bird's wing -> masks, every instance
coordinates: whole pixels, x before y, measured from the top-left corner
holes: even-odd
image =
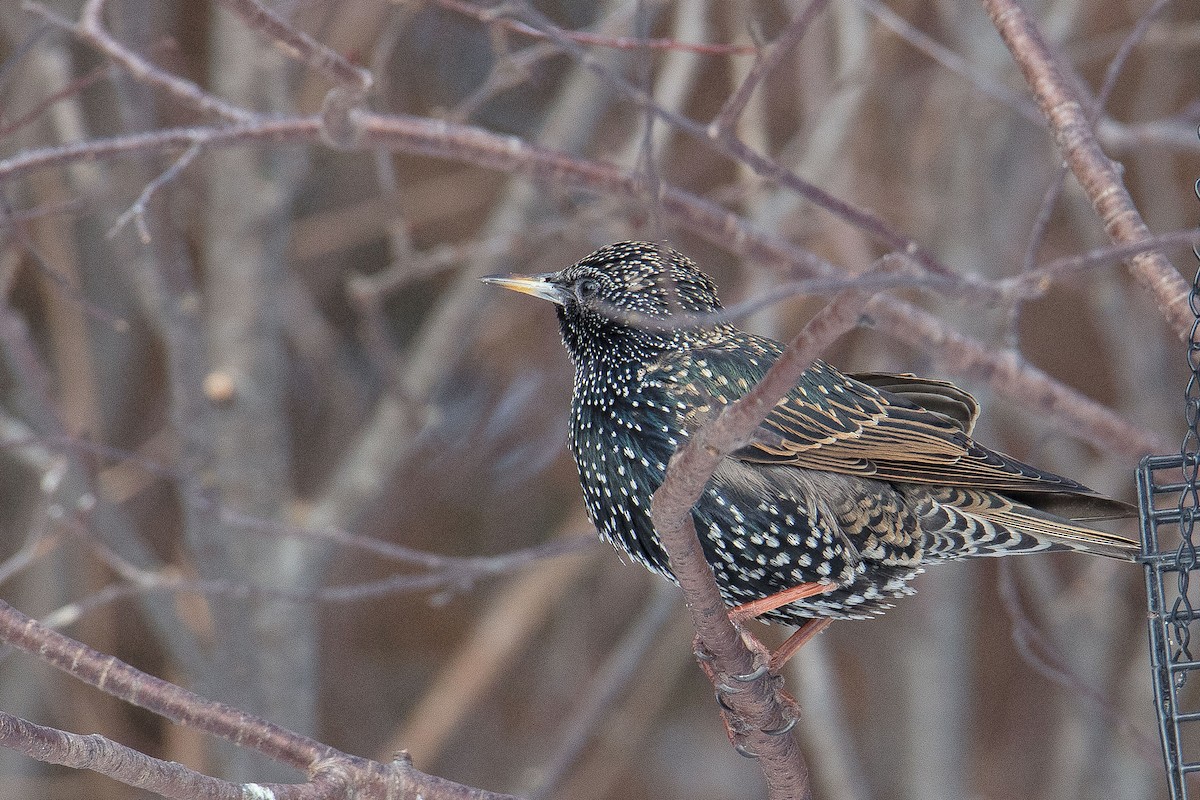
[[[968,434],[978,409],[971,395],[947,383],[908,376],[868,374],[865,381],[855,379],[818,360],[794,389],[775,406],[747,444],[732,455],[746,462],[781,464],[903,483],[942,484],[1015,493],[1066,493],[1094,496],[1093,490],[1066,478],[1041,470],[978,444]],[[746,337],[760,353],[747,362],[745,342],[690,351],[687,371],[665,368],[663,374],[680,374],[672,392],[693,412],[689,426],[700,427],[720,405],[741,395],[758,380],[778,355],[778,347],[768,340]]]
[[[848,377],[883,391],[900,396],[914,404],[954,424],[969,436],[972,432],[979,416],[979,405],[972,395],[951,382],[921,377],[910,373],[890,373],[873,372],[869,373],[848,373]]]

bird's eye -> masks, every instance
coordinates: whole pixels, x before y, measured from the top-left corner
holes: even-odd
[[[583,278],[576,283],[575,288],[577,299],[581,302],[594,297],[599,293],[600,287],[599,282],[594,279],[588,278]]]

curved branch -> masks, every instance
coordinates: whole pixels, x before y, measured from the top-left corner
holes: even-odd
[[[984,376],[998,393],[1025,402],[1033,400],[1054,416],[1060,427],[1101,446],[1134,456],[1167,449],[1160,437],[1137,426],[1004,351],[996,351],[947,327],[941,320],[903,301],[889,299],[885,308],[871,310],[881,329],[898,338],[919,343],[949,368],[974,377]],[[406,115],[388,115],[355,110],[350,116],[361,132],[357,143],[364,149],[382,149],[456,161],[549,182],[555,181],[594,192],[643,200],[639,177],[613,165],[586,159],[471,126]],[[173,129],[32,150],[0,162],[0,182],[40,169],[77,161],[129,156],[146,150],[186,148],[200,141],[205,147],[235,146],[252,142],[321,143],[321,117],[278,118],[262,116],[248,123],[225,126]],[[820,277],[844,276],[844,271],[777,236],[753,229],[733,211],[663,182],[656,197],[662,217],[716,245],[779,270]]]
[[[18,751],[41,762],[94,771],[126,784],[177,800],[244,800],[254,788],[278,800],[334,800],[345,796],[349,787],[344,774],[337,775],[327,772],[312,783],[292,785],[235,784],[194,771],[179,763],[157,759],[98,734],[82,735],[36,724],[0,710],[0,746]]]

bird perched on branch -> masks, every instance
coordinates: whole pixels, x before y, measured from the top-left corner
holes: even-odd
[[[703,549],[726,603],[748,605],[768,619],[799,625],[812,618],[862,618],[882,612],[893,598],[911,593],[910,580],[927,564],[967,557],[1073,550],[1132,561],[1139,551],[1133,542],[1091,527],[1090,521],[1129,516],[1132,507],[1100,496],[1077,482],[1031,466],[976,443],[970,436],[979,410],[973,397],[950,383],[906,374],[845,374],[818,359],[770,413],[746,445],[723,459],[692,512]],[[721,407],[749,391],[783,351],[778,342],[738,330],[718,317],[721,307],[713,281],[682,253],[654,243],[624,242],[602,248],[576,264],[551,275],[488,277],[484,281],[553,302],[575,369],[570,438],[589,514],[603,537],[655,572],[673,578],[650,516],[650,497],[662,482],[671,454]]]

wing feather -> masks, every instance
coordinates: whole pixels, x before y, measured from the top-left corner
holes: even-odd
[[[866,374],[866,380],[857,379],[817,360],[794,389],[777,404],[746,445],[732,455],[747,462],[782,464],[901,483],[942,484],[1004,492],[1096,495],[1092,490],[1067,478],[1034,467],[978,444],[969,436],[979,409],[971,395],[949,383],[907,375]],[[704,360],[708,377],[678,369],[678,365],[664,364],[660,374],[679,399],[731,401],[730,386],[756,383],[780,352],[776,342],[745,334],[728,343],[690,352],[690,358]],[[744,354],[748,345],[764,353],[748,368]],[[697,428],[708,417],[695,419]]]

